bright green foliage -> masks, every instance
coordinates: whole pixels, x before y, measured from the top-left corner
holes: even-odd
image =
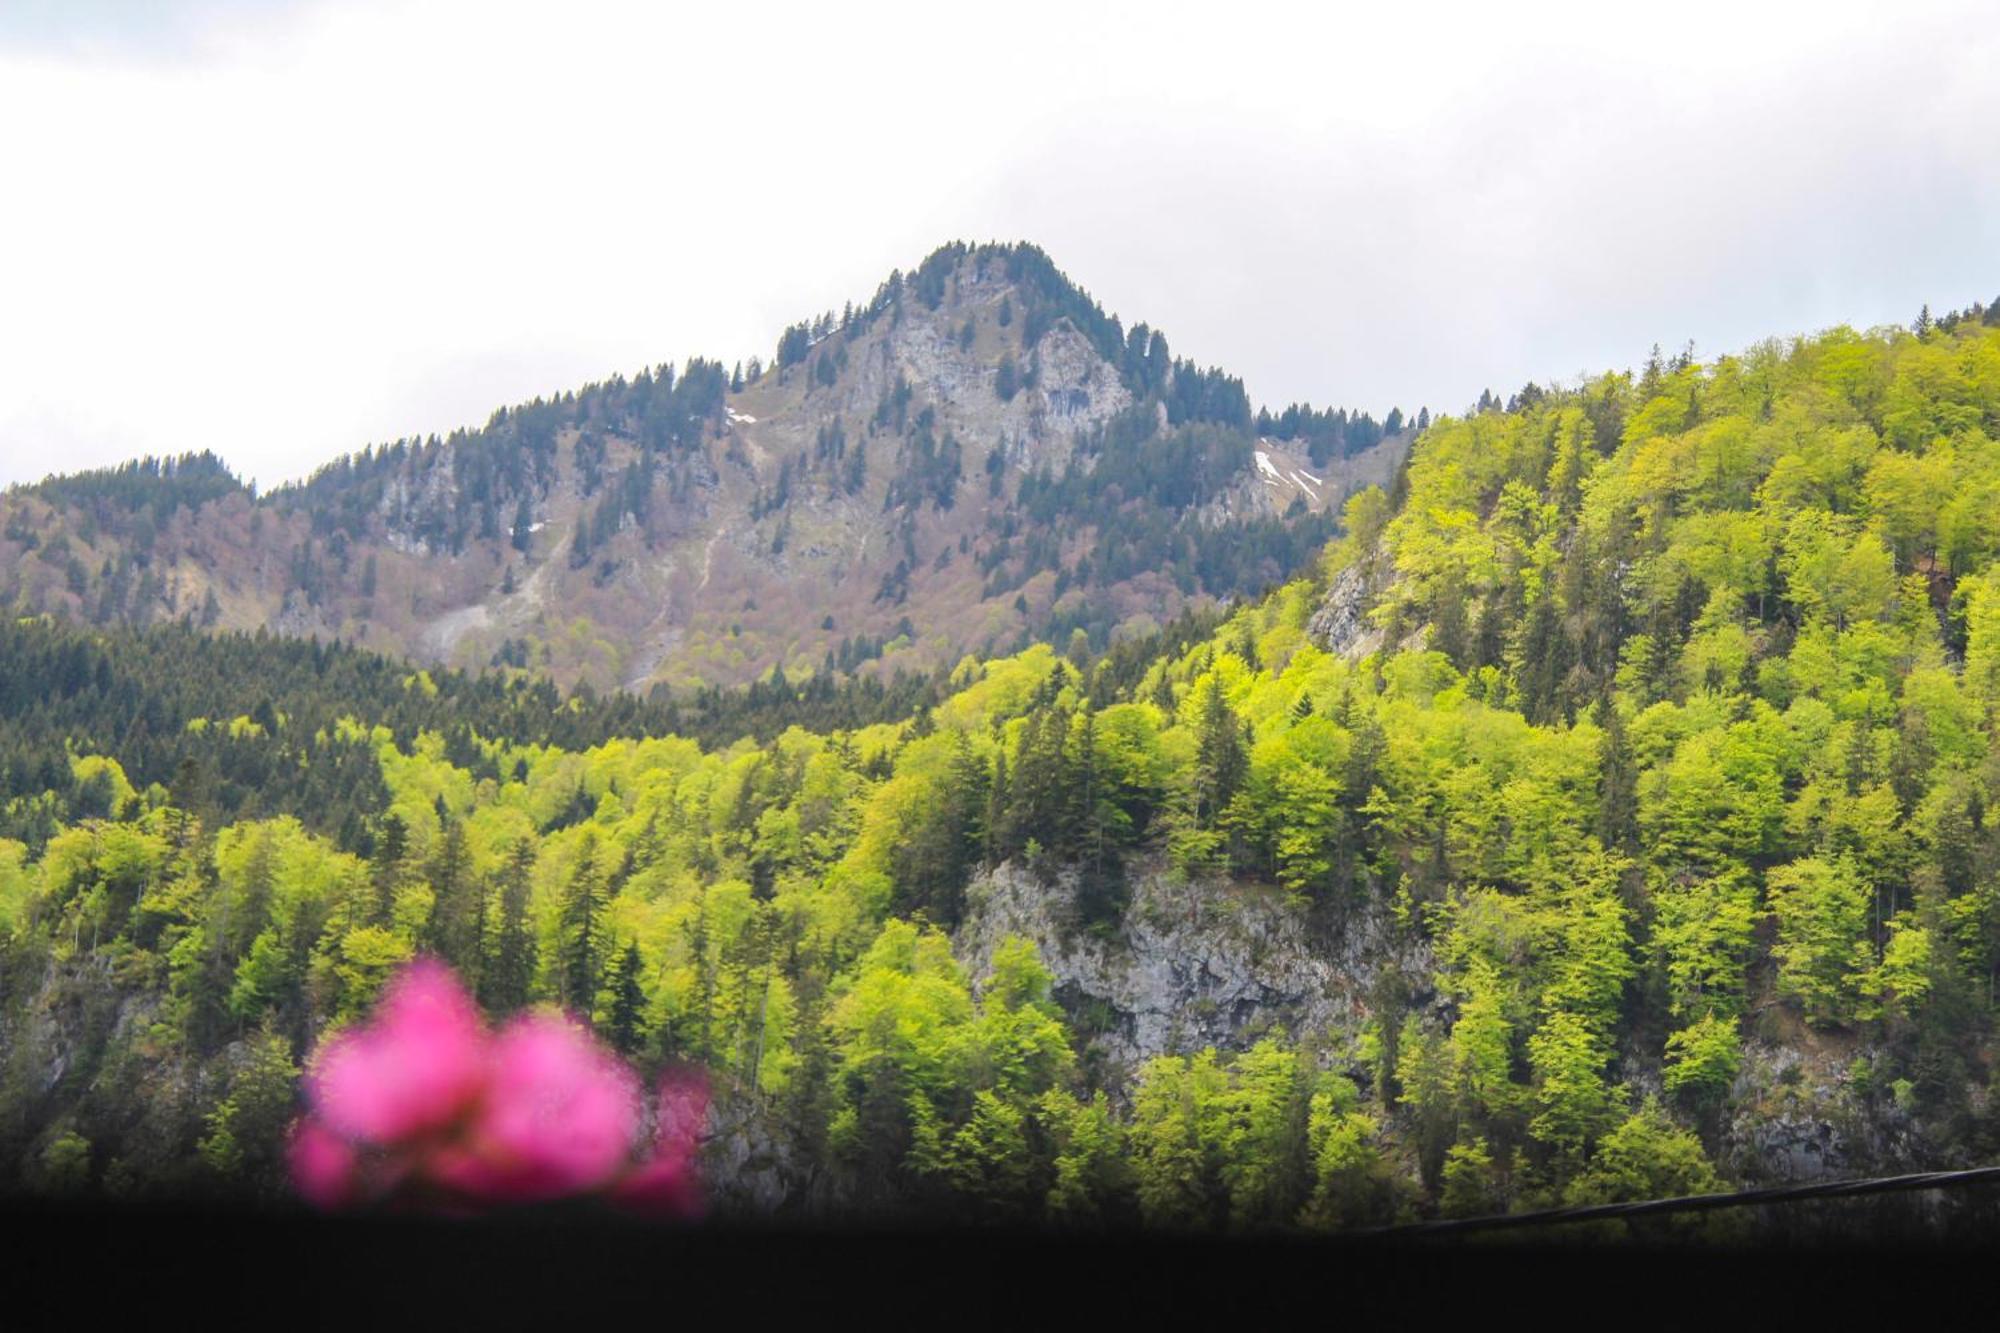
[[[341,939],[332,958],[332,970],[338,981],[342,1000],[340,1016],[350,1018],[358,1016],[372,1006],[394,969],[414,955],[406,940],[381,927],[367,926],[348,931]]]
[[[1573,1204],[1604,1203],[1687,1196],[1713,1192],[1719,1187],[1718,1177],[1694,1133],[1677,1127],[1655,1101],[1650,1100],[1604,1137],[1587,1170],[1570,1184],[1564,1199]]]
[[[42,1192],[58,1195],[79,1194],[89,1187],[92,1169],[92,1146],[89,1140],[74,1130],[67,1130],[51,1138],[38,1156],[34,1185]]]
[[[1228,1076],[1211,1049],[1189,1059],[1163,1056],[1148,1062],[1141,1074],[1128,1141],[1133,1157],[1141,1216],[1151,1225],[1180,1229],[1219,1224],[1227,1202],[1222,1180],[1222,1139],[1226,1121],[1222,1106],[1229,1090]]]
[[[1387,1222],[1395,1204],[1395,1183],[1390,1167],[1377,1146],[1381,1124],[1375,1117],[1353,1108],[1353,1088],[1336,1086],[1317,1092],[1312,1099],[1308,1146],[1312,1157],[1313,1191],[1303,1217],[1313,1225],[1329,1228]]]
[[[968,1199],[984,1205],[988,1214],[1003,1217],[1030,1206],[1034,1202],[1032,1188],[1035,1163],[1027,1139],[1028,1112],[988,1088],[974,1093],[972,1109],[964,1124],[951,1136],[942,1165],[956,1190]]]
[[[1869,911],[1868,895],[1849,859],[1807,858],[1773,870],[1769,878],[1771,907],[1777,922],[1778,938],[1772,951],[1779,964],[1779,990],[1799,1001],[1809,1018],[1821,1023],[1838,1023],[1853,1015],[1869,960],[1865,937]]]
[[[1388,1177],[1372,1146],[1374,1122],[1356,1110],[1358,1093],[1345,1077],[1317,1070],[1303,1054],[1266,1039],[1226,1064],[1212,1048],[1192,1057],[1158,1057],[1142,1069],[1128,1136],[1140,1213],[1149,1224],[1180,1228],[1258,1228],[1307,1221],[1318,1226],[1384,1216]]]
[[[24,868],[27,849],[23,844],[9,840],[0,840],[0,934],[11,935],[15,929],[28,905],[31,889],[31,882]]]
[[[1626,909],[1617,892],[1624,863],[1598,853],[1579,857],[1572,872],[1575,878],[1558,888],[1548,911],[1555,940],[1552,972],[1540,998],[1548,1010],[1575,1012],[1591,1030],[1607,1036],[1616,1025],[1623,988],[1635,972],[1626,920]]]
[[[1536,1078],[1535,1101],[1537,1111],[1529,1124],[1530,1133],[1560,1154],[1574,1159],[1600,1130],[1614,1108],[1611,1090],[1605,1085],[1604,1068],[1611,1055],[1604,1038],[1592,1030],[1584,1016],[1565,1011],[1555,1011],[1529,1039],[1529,1056]]]
[[[198,1146],[204,1164],[224,1177],[236,1178],[266,1196],[277,1197],[285,1188],[283,1157],[285,1137],[297,1112],[296,1082],[299,1072],[290,1057],[288,1043],[267,1029],[250,1040],[243,1062],[233,1071],[227,1094],[206,1117],[210,1133]]]
[[[1044,1094],[1037,1112],[1052,1147],[1052,1179],[1046,1200],[1046,1213],[1051,1219],[1073,1222],[1101,1221],[1110,1203],[1130,1193],[1132,1169],[1125,1151],[1124,1132],[1101,1091],[1086,1103],[1063,1089],[1055,1088]]]
[[[833,1146],[851,1160],[914,1179],[936,1178],[970,1201],[1015,1213],[1057,1201],[1068,1215],[1087,1215],[1101,1203],[1088,1190],[1105,1182],[1108,1128],[1073,1100],[1056,1096],[1070,1077],[1073,1056],[1049,994],[1049,977],[1031,945],[1016,938],[996,949],[993,978],[976,1002],[942,934],[891,920],[862,959],[855,980],[829,1012],[841,1106],[833,1121]],[[1047,1140],[1038,1119],[1051,1116],[1069,1158],[1066,1170],[1030,1151],[1030,1137]]]
[[[1715,1013],[1705,1013],[1687,1027],[1671,1033],[1667,1038],[1663,1079],[1667,1091],[1707,1098],[1719,1096],[1733,1083],[1741,1063],[1741,1042],[1736,1019]]]
[[[1654,943],[1662,957],[1668,990],[1669,1010],[1676,1015],[1734,1014],[1740,1005],[1745,965],[1748,961],[1757,917],[1755,888],[1740,875],[1663,884],[1655,895]]]
[[[1450,1039],[1450,1057],[1456,1094],[1462,1113],[1474,1117],[1488,1112],[1505,1113],[1513,1107],[1515,1088],[1511,1081],[1513,1035],[1503,983],[1496,969],[1482,960],[1471,968]],[[1420,1099],[1429,1094],[1430,1067],[1420,1042],[1413,1050],[1413,1062],[1404,1086]]]
[[[1269,849],[1278,880],[1293,892],[1304,893],[1327,888],[1345,819],[1339,800],[1349,756],[1348,736],[1326,718],[1307,715],[1283,732],[1259,742],[1250,755],[1245,788],[1233,798],[1232,820],[1254,840]]]
[[[1454,1145],[1447,1154],[1443,1170],[1443,1184],[1438,1209],[1446,1217],[1458,1218],[1482,1216],[1503,1211],[1494,1178],[1494,1164],[1484,1139],[1476,1138]]]
[[[1452,1055],[1445,1040],[1425,1030],[1415,1015],[1406,1018],[1396,1044],[1395,1082],[1400,1090],[1399,1104],[1410,1116],[1420,1167],[1427,1183],[1433,1178],[1456,1131],[1457,1116]]]
[[[1919,1011],[1933,983],[1933,970],[1936,964],[1931,933],[1909,913],[1903,913],[1887,922],[1888,935],[1879,963],[1865,974],[1860,987],[1869,1002],[1864,1011],[1868,1016],[1907,1018]]]
[[[1298,1210],[1308,1137],[1301,1134],[1301,1121],[1308,1121],[1312,1096],[1313,1071],[1292,1051],[1267,1038],[1236,1059],[1231,1070],[1233,1087],[1223,1106],[1227,1119],[1220,1146],[1223,1158],[1222,1179],[1229,1198],[1231,1224],[1242,1227],[1287,1217]]]
[[[785,680],[671,706],[399,666],[347,650],[161,631],[96,639],[52,626],[0,622],[0,653],[54,692],[0,679],[0,919],[9,1032],[24,1012],[143,1015],[144,1030],[75,1032],[76,1067],[46,1094],[21,1055],[0,1088],[0,1178],[30,1179],[73,1120],[90,1173],[170,1181],[203,1156],[232,1180],[255,1175],[252,1123],[313,1041],[365,1012],[396,965],[421,951],[451,958],[495,1017],[551,1001],[587,1017],[644,1064],[699,1062],[733,1110],[757,1119],[865,1205],[1208,1228],[1355,1224],[1414,1207],[1466,1213],[1533,1199],[1696,1187],[1707,1163],[1658,1106],[1634,1111],[1626,1087],[1660,1085],[1708,1130],[1761,1109],[1731,1100],[1760,1049],[1807,1019],[1867,1053],[1871,1088],[1898,1088],[1921,1133],[1969,1151],[1982,1133],[2000,930],[1995,709],[2000,697],[2000,330],[1966,318],[1924,334],[1845,331],[1543,391],[1431,424],[1393,492],[1364,491],[1325,561],[1366,624],[1338,653],[1307,632],[1323,590],[1302,582],[1089,658],[1040,646],[923,680],[840,687]],[[1044,957],[1124,948],[1143,926],[1232,931],[1248,905],[1316,948],[1363,942],[1374,974],[1353,1016],[1308,1034],[1246,1028],[1240,1051],[1163,1054],[1133,1071],[1101,1059],[1102,996],[1065,1010]],[[990,945],[1000,865],[1033,878],[1056,938]]]

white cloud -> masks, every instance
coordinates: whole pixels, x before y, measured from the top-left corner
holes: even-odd
[[[1721,350],[1770,333],[1894,319],[2000,292],[2000,97],[1990,76],[2000,45],[1975,5],[1777,7],[1696,5],[1615,22],[1611,7],[1407,7],[1388,13],[1020,3],[963,17],[949,7],[547,5],[466,1],[269,6],[206,0],[146,29],[69,26],[60,6],[0,31],[0,336],[0,482],[152,452],[211,447],[268,485],[368,441],[480,422],[494,406],[664,359],[765,354],[785,322],[855,297],[945,239],[1032,238],[1114,311],[1165,328],[1178,351],[1228,366],[1260,400],[1455,408],[1479,392],[1637,360],[1653,340]]]

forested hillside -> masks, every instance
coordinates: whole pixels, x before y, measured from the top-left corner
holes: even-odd
[[[1704,1191],[1733,1183],[1990,1161],[2000,1142],[1993,1078],[2000,740],[2000,331],[1980,309],[1908,330],[1846,330],[1542,390],[1429,424],[1393,485],[1356,494],[1318,569],[1257,602],[1100,655],[1033,645],[874,694],[714,699],[700,717],[486,676],[436,675],[351,650],[151,628],[98,635],[44,620],[7,628],[6,660],[50,664],[47,678],[2,685],[0,1165],[15,1188],[280,1194],[277,1149],[314,1039],[363,1013],[399,961],[430,952],[457,967],[492,1014],[557,1002],[644,1064],[698,1063],[718,1089],[705,1160],[720,1205],[765,1215],[921,1210],[927,1216],[1216,1228],[1331,1227]]]
[[[1030,245],[952,245],[887,280],[870,300],[788,327],[769,362],[665,364],[496,412],[483,428],[368,447],[260,498],[208,454],[52,479],[0,494],[0,605],[109,627],[168,623],[345,640],[439,666],[512,669],[641,693],[825,676],[828,685],[950,668],[962,655],[1008,653],[1035,641],[1105,647],[1115,633],[1144,635],[1187,609],[1257,595],[1310,563],[1349,492],[1389,476],[1410,438],[1404,419],[1295,406],[1256,413],[1239,379],[1173,355],[1163,334],[1142,323],[1127,330]]]

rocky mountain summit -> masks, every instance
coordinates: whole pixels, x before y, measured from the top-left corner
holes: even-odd
[[[1240,380],[1172,356],[1164,336],[1142,324],[1127,331],[1031,246],[949,246],[885,282],[871,301],[788,328],[770,363],[664,365],[496,413],[483,429],[371,448],[328,465],[306,482],[258,497],[210,457],[147,463],[14,489],[0,499],[0,588],[22,612],[53,611],[104,625],[191,618],[207,626],[346,640],[442,665],[533,669],[600,688],[731,684],[766,676],[921,671],[1029,642],[1143,632],[1192,604],[1249,596],[1300,568],[1331,532],[1347,494],[1391,476],[1412,435],[1401,420],[1298,408],[1253,414]]]

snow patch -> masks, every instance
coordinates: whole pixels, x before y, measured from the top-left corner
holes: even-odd
[[[1265,480],[1276,482],[1284,480],[1282,474],[1273,462],[1269,454],[1261,450],[1255,450],[1256,463],[1260,474]]]
[[[757,424],[757,418],[751,415],[739,412],[731,408],[726,410],[728,418],[732,423],[743,424]]]

